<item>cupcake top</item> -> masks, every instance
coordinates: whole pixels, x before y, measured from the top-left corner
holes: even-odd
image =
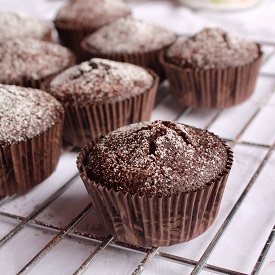
[[[55,24],[61,27],[66,28],[91,28],[95,29],[99,28],[104,25],[108,24],[117,19],[126,16],[130,14],[130,11],[127,7],[122,1],[116,0],[79,0],[72,2],[68,5],[59,10],[55,20]]]
[[[228,153],[228,149],[222,141],[212,134],[204,130],[174,122],[164,121],[139,123],[126,126],[112,132],[104,138],[91,149],[87,157],[85,170],[89,179],[108,188],[114,188],[115,191],[121,191],[124,193],[153,196],[168,196],[185,192],[189,192],[203,188],[207,184],[209,184],[225,171],[229,157]]]
[[[212,68],[222,69],[230,67],[236,67],[245,65],[255,60],[259,56],[260,52],[259,46],[257,44],[238,37],[230,33],[227,33],[218,28],[212,29],[206,28],[194,36],[185,40],[180,38],[166,51],[166,61],[177,65],[183,68],[204,69],[214,69]]]
[[[116,52],[121,53],[133,53],[146,52],[160,49],[173,43],[176,39],[176,35],[162,27],[129,17],[118,20],[100,29],[88,37],[83,41],[84,47],[94,49],[98,52],[107,53],[112,53]]]
[[[63,109],[60,103],[53,97],[45,92],[39,90],[10,85],[6,85],[0,84],[0,123],[1,127],[0,136],[0,144],[3,145],[20,142],[38,135],[46,130],[56,123],[57,118],[63,113]]]
[[[18,79],[31,80],[39,80],[54,74],[68,67],[72,63],[73,57],[72,53],[69,50],[62,46],[48,42],[26,38],[19,38],[0,42],[0,83],[7,83],[5,84],[16,83]]]
[[[40,19],[20,13],[16,12],[0,12],[0,41],[4,41],[11,38],[26,37],[42,40],[47,40],[47,41],[51,40],[51,29],[49,23]]]
[[[49,92],[59,100],[64,103],[72,103],[76,102],[83,105],[104,102],[113,102],[122,100],[126,98],[141,94],[152,87],[154,80],[151,74],[144,69],[135,65],[98,58],[94,58],[89,61],[84,62],[79,65],[70,68],[55,77],[51,82]]]

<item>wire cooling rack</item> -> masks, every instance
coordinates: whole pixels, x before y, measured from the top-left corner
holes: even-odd
[[[159,89],[154,110],[151,119],[175,120],[212,131],[224,138],[233,149],[235,158],[218,217],[210,229],[201,236],[187,243],[166,248],[162,247],[140,247],[119,242],[106,234],[97,221],[93,207],[75,168],[76,152],[63,152],[56,172],[49,178],[23,196],[17,195],[0,199],[0,274],[141,274],[211,274],[275,274],[275,251],[273,243],[275,233],[274,180],[275,156],[274,152],[275,136],[275,43],[264,41],[257,41],[262,44],[265,55],[254,93],[250,99],[241,105],[224,110],[197,110],[180,106],[170,97],[168,84],[164,82]]]

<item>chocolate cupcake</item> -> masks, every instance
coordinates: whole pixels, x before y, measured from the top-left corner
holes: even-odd
[[[69,50],[62,46],[48,42],[36,40],[29,38],[20,38],[16,39],[12,39],[5,41],[0,41],[0,83],[5,84],[10,84],[27,87],[37,88],[42,90],[46,90],[50,82],[56,75],[74,64],[74,56]]]
[[[6,41],[9,39],[14,38],[27,37],[40,40],[48,41],[52,41],[52,30],[51,25],[47,22],[42,20],[22,13],[16,12],[0,12],[0,41]]]
[[[65,109],[64,138],[64,142],[78,147],[83,146],[92,140],[98,141],[99,137],[127,124],[149,120],[154,104],[155,96],[158,84],[158,76],[152,72],[140,67],[130,64],[95,58],[68,69],[56,77],[51,83],[48,91],[62,103]]]
[[[233,158],[232,153],[228,146],[215,135],[204,130],[175,122],[165,121],[156,121],[154,122],[138,123],[123,127],[111,133],[95,144],[91,143],[82,149],[77,160],[78,169],[102,224],[110,234],[120,241],[142,246],[166,246],[188,241],[205,232],[213,222],[218,212],[224,189],[232,164]]]
[[[159,62],[159,52],[171,45],[176,39],[176,35],[162,27],[129,17],[120,19],[102,28],[85,38],[82,43],[82,47],[86,53],[86,58],[97,57],[105,58],[119,61],[132,63],[138,65],[147,67],[153,70],[163,78],[164,75]]]
[[[0,197],[11,195],[17,193],[23,193],[30,188],[38,184],[48,177],[55,169],[59,159],[64,111],[61,105],[55,98],[48,94],[39,90],[9,85],[4,85],[0,84],[0,123],[1,127],[0,136]]]
[[[76,1],[72,1],[66,6],[60,9],[55,18],[54,23],[59,35],[60,40],[62,44],[74,51],[78,58],[82,60],[82,52],[80,44],[84,37],[90,34],[95,31],[101,27],[114,21],[122,17],[128,16],[131,12],[123,2],[115,0],[80,0]]]
[[[260,45],[250,42],[217,28],[218,29],[205,29],[193,37],[186,40],[179,38],[166,52],[161,54],[160,59],[171,87],[171,91],[176,100],[185,106],[209,108],[224,108],[238,104],[249,98],[253,91],[262,57]]]

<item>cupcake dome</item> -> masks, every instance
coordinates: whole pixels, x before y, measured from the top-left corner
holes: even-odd
[[[0,41],[5,41],[12,38],[27,37],[40,40],[48,41],[52,41],[51,32],[51,27],[49,23],[40,19],[22,13],[16,12],[0,12]]]
[[[180,38],[166,51],[166,60],[183,68],[200,69],[224,69],[234,67],[243,66],[250,63],[259,57],[259,48],[257,44],[236,36],[230,33],[227,33],[222,30],[217,28],[218,29],[205,29],[193,37],[186,40]]]
[[[99,57],[136,64],[150,68],[160,74],[161,74],[160,65],[158,59],[159,52],[169,46],[176,40],[176,35],[170,31],[162,27],[129,17],[118,20],[102,28],[85,38],[82,43],[82,48],[85,50],[87,58],[94,57]]]
[[[101,27],[114,21],[122,17],[124,17],[130,14],[130,11],[127,7],[122,1],[114,0],[79,0],[68,3],[68,5],[60,9],[55,18],[54,23],[59,35],[62,44],[74,51],[79,58],[81,55],[81,49],[80,44],[83,38]]]
[[[148,120],[150,116],[154,103],[156,90],[158,83],[158,77],[152,72],[140,67],[130,64],[95,58],[68,69],[56,77],[51,83],[48,92],[63,104],[66,114],[64,130],[64,140],[68,143],[80,147],[84,146],[91,140],[98,140],[100,136],[105,135],[115,129],[130,123]]]
[[[134,124],[120,128],[112,132],[95,144],[90,144],[84,148],[79,155],[77,163],[83,181],[90,195],[99,217],[106,230],[120,241],[144,246],[165,246],[187,241],[196,237],[204,232],[213,222],[217,214],[225,185],[232,163],[232,154],[229,148],[217,136],[204,130],[175,122],[165,121],[154,121]]]
[[[39,90],[9,85],[4,85],[0,84],[0,122],[1,126],[0,139],[0,196],[11,195],[15,193],[21,193],[41,182],[51,174],[55,169],[60,155],[61,137],[63,122],[64,111],[61,105],[55,98],[48,94]]]
[[[261,60],[262,53],[259,45],[241,38],[217,28],[218,29],[205,29],[194,36],[185,40],[180,38],[161,55],[161,61],[171,86],[171,91],[175,98],[183,105],[195,107],[218,108],[224,108],[240,103],[249,97],[253,92],[258,71]]]
[[[43,90],[47,88],[51,80],[59,73],[74,64],[74,57],[70,51],[64,47],[59,45],[43,41],[36,40],[29,38],[19,38],[5,41],[0,41],[0,83],[5,84],[12,84],[27,87],[37,88]]]

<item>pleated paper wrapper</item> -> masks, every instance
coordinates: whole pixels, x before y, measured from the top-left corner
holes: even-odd
[[[158,49],[146,52],[134,53],[116,53],[118,52],[110,53],[105,53],[99,52],[95,49],[88,47],[86,41],[88,37],[82,41],[81,46],[85,54],[83,58],[86,60],[88,60],[92,58],[101,58],[108,59],[121,62],[131,63],[140,66],[149,68],[159,75],[160,79],[160,81],[164,81],[165,77],[164,71],[161,65],[159,60],[159,56],[161,52],[169,47],[171,45],[167,45],[167,46],[160,49]]]
[[[116,129],[129,124],[138,122],[147,121],[150,119],[151,113],[154,106],[155,98],[159,80],[158,76],[150,70],[146,70],[154,77],[154,82],[151,88],[136,96],[131,96],[131,95],[123,100],[96,104],[89,104],[89,102],[80,105],[76,103],[72,104],[64,104],[65,113],[65,117],[63,137],[65,144],[72,145],[78,147],[82,147],[91,141],[91,140],[98,141],[101,136],[103,136]]]
[[[85,53],[82,48],[81,45],[81,41],[87,36],[91,34],[100,28],[98,23],[94,25],[83,26],[78,24],[72,25],[67,25],[62,22],[55,20],[54,23],[56,29],[58,33],[58,34],[61,44],[70,49],[74,52],[77,58],[77,62],[79,63],[85,60]],[[127,17],[132,13],[129,10],[125,15],[120,17]],[[114,21],[120,18],[119,16],[118,18],[113,18],[113,22]],[[108,23],[108,24],[112,22],[112,20]],[[103,24],[101,27],[105,26]]]
[[[208,229],[214,221],[217,215],[228,176],[232,166],[233,159],[233,155],[230,149],[225,144],[228,154],[228,159],[224,171],[202,189],[192,192],[159,197],[157,196],[149,197],[145,195],[141,197],[137,195],[125,194],[120,191],[110,190],[89,179],[85,170],[85,164],[87,156],[94,143],[91,143],[83,148],[78,157],[77,164],[82,179],[90,196],[101,224],[108,233],[120,241],[140,246],[168,246],[188,241],[200,235]]]
[[[61,148],[62,132],[64,115],[60,114],[55,123],[55,124],[45,131],[34,137],[14,144],[0,146],[0,197],[12,195],[16,193],[23,193],[41,182],[53,173],[56,168],[60,155]]]
[[[63,46],[67,47],[72,50],[75,54],[77,58],[77,62],[81,62],[81,61],[85,60],[85,54],[80,44],[83,39],[88,35],[97,30],[92,28],[90,29],[82,29],[64,28],[55,24],[59,37],[60,41]]]
[[[247,65],[223,69],[207,69],[209,70],[198,69],[182,68],[165,60],[165,52],[163,51],[160,55],[160,61],[170,85],[170,90],[173,96],[178,102],[184,106],[188,106],[196,108],[226,108],[241,103],[250,97],[254,89],[258,73],[262,58],[262,53],[259,45],[259,57]]]

